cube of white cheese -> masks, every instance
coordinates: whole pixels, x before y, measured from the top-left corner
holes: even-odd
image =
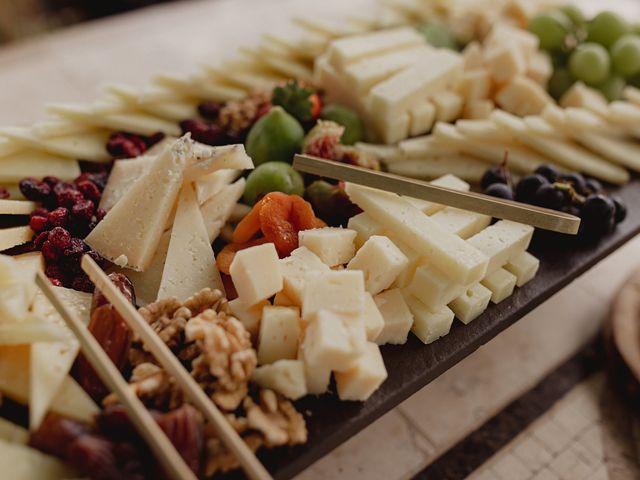
[[[273,390],[292,400],[296,400],[306,395],[307,391],[306,381],[303,361],[299,360],[279,360],[272,364],[260,366],[254,372],[252,380],[262,387]]]
[[[230,273],[241,302],[247,305],[255,305],[281,291],[283,287],[283,279],[277,252],[273,243],[269,243],[238,251],[230,267]]]
[[[503,109],[508,112],[522,117],[532,115],[538,115],[549,105],[553,104],[553,100],[543,87],[530,78],[518,75],[516,76],[499,91],[495,97],[496,103]]]
[[[342,271],[331,271],[323,273],[313,272],[308,274],[304,288],[302,307],[305,321],[309,321],[321,310],[326,309],[339,314],[361,314],[364,306],[364,272],[352,270],[344,270]]]
[[[251,334],[254,338],[258,334],[263,308],[270,305],[267,299],[252,306],[247,306],[238,298],[237,298],[229,302],[229,306],[234,317],[238,319]]]
[[[464,104],[464,99],[459,95],[450,91],[445,91],[433,97],[433,101],[436,111],[436,121],[449,123],[461,117]]]
[[[510,259],[510,261],[505,265],[505,269],[517,277],[517,286],[521,287],[534,278],[539,268],[540,262],[536,257],[525,251]]]
[[[358,358],[354,366],[349,371],[335,374],[337,390],[339,398],[344,401],[364,401],[370,397],[380,386],[386,379],[388,375],[378,345],[368,342],[365,353]]]
[[[462,52],[463,59],[464,63],[464,67],[465,71],[482,68],[484,65],[484,54],[482,46],[478,41],[472,41],[466,46]]]
[[[307,327],[301,347],[301,353],[305,362],[314,367],[322,366],[330,370],[343,370],[351,365],[362,352],[363,345],[360,338],[354,337],[351,322],[364,321],[357,315],[347,316],[334,313],[328,310],[320,310]],[[364,331],[364,323],[359,324]]]
[[[412,295],[405,297],[414,318],[414,322],[411,331],[425,344],[429,344],[448,334],[452,325],[455,315],[449,307],[445,306],[434,312],[430,310],[418,299]]]
[[[449,308],[454,312],[457,318],[461,320],[464,324],[468,324],[482,314],[487,308],[492,296],[492,291],[480,284],[476,284],[469,288],[461,295],[449,304]]]
[[[379,141],[388,145],[394,144],[407,138],[410,135],[411,117],[408,111],[402,113],[398,113],[396,117],[373,117],[372,123],[374,124],[376,132],[377,138]]]
[[[410,120],[410,130],[409,132],[411,136],[417,136],[429,132],[433,126],[436,120],[436,107],[430,100],[424,100],[417,103],[409,110]]]
[[[413,316],[403,297],[402,292],[398,289],[391,289],[379,294],[374,297],[375,302],[384,320],[384,327],[376,339],[377,345],[392,344],[402,344],[406,343],[409,332],[413,324]]]
[[[539,52],[539,41],[538,37],[531,33],[514,25],[501,21],[495,23],[489,34],[485,39],[484,43],[485,47],[492,48],[502,45],[509,44],[519,49],[523,57],[528,61],[535,53]]]
[[[416,297],[432,311],[436,311],[456,298],[464,292],[465,286],[454,281],[445,274],[430,264],[417,266],[413,278],[406,288],[406,292]]]
[[[390,231],[383,231],[383,234],[389,238],[407,258],[408,262],[406,266],[398,276],[392,285],[392,287],[399,288],[405,288],[411,281],[415,273],[417,267],[422,264],[423,260],[420,254],[415,250],[400,240]]]
[[[393,230],[400,240],[408,244],[442,271],[447,273],[453,281],[462,284],[468,284],[479,281],[485,276],[488,263],[488,258],[481,252],[457,236],[446,231],[430,218],[398,195],[348,183],[346,187],[347,193],[353,201],[372,217],[389,229]]]
[[[486,274],[489,275],[505,265],[509,261],[517,255],[523,252],[528,248],[533,235],[534,228],[530,226],[506,220],[502,220],[480,232],[469,239],[468,243],[482,252],[490,259]]]
[[[460,80],[457,91],[464,99],[467,102],[487,99],[490,95],[492,86],[490,73],[485,69],[465,70]]]
[[[280,264],[283,278],[283,292],[296,306],[301,306],[304,289],[304,285],[308,274],[313,272],[320,273],[329,272],[329,267],[322,262],[318,256],[305,247],[299,247],[288,257],[280,260]]]
[[[545,52],[539,51],[532,56],[529,61],[526,75],[540,85],[546,87],[553,72],[553,65],[550,56]]]
[[[377,294],[391,286],[398,276],[408,265],[408,259],[402,252],[388,237],[375,235],[367,240],[346,267],[350,270],[359,270],[364,273],[365,285],[365,289],[373,295]]]
[[[496,304],[501,302],[512,294],[516,285],[517,280],[516,276],[512,274],[502,267],[481,281],[482,285],[491,290],[492,294],[491,301]]]
[[[471,120],[484,120],[489,118],[491,113],[495,109],[495,105],[492,100],[475,100],[467,103],[464,108],[463,113],[463,118]]]
[[[478,233],[488,226],[491,221],[491,217],[489,216],[467,211],[451,207],[447,207],[430,217],[448,231],[453,233],[464,239],[466,239]]]
[[[485,63],[494,80],[499,83],[507,83],[513,78],[526,72],[527,66],[527,61],[521,50],[517,46],[512,43],[506,43],[494,46],[485,52]]]
[[[262,318],[260,323],[259,336],[259,345],[257,350],[258,364],[269,364],[278,360],[289,359],[295,359],[297,355],[301,330],[301,322],[298,308],[294,307],[266,306],[262,312]]]
[[[355,253],[355,248],[354,241],[358,232],[349,229],[326,227],[299,232],[299,246],[307,248],[318,256],[322,262],[331,267],[346,264],[352,259]]]
[[[349,219],[348,224],[348,228],[356,232],[355,244],[359,248],[365,243],[368,238],[379,233],[382,229],[381,225],[367,214],[363,212]]]
[[[364,319],[367,340],[374,343],[384,328],[385,322],[371,294],[365,291],[364,309],[362,315]]]
[[[577,108],[584,108],[593,112],[606,116],[608,112],[608,102],[601,92],[585,85],[583,82],[576,82],[563,96],[560,101],[560,106],[564,108],[574,107]]]

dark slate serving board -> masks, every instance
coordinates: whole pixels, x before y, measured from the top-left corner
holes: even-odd
[[[450,334],[430,345],[424,345],[412,335],[406,345],[384,346],[382,350],[389,377],[377,392],[365,403],[340,402],[335,395],[305,398],[297,403],[299,410],[306,413],[310,441],[304,446],[259,455],[277,479],[289,479],[322,457],[433,380],[514,323],[640,232],[640,180],[635,179],[616,193],[625,200],[629,208],[628,218],[610,235],[595,245],[586,245],[565,237],[537,233],[530,251],[542,261],[537,277],[522,288],[517,288],[513,295],[499,305],[491,305],[483,315],[466,326],[456,320]]]

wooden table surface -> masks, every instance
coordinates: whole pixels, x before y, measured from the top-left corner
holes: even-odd
[[[597,331],[617,286],[637,265],[640,252],[640,237],[625,247],[461,363],[303,474],[309,480],[339,477],[379,479],[404,478],[423,468],[584,346]],[[326,14],[330,7],[334,16],[372,6],[372,0],[218,0],[192,0],[157,6],[120,16],[85,24],[0,49],[0,125],[25,124],[44,118],[44,103],[56,101],[90,101],[99,96],[99,85],[114,82],[143,86],[155,72],[190,73],[203,63],[214,63],[233,55],[237,46],[254,44],[264,31],[281,31],[290,28],[287,16],[293,14]],[[630,18],[640,18],[640,2],[633,0],[611,0],[606,6],[618,9]],[[604,4],[598,0],[583,0],[578,4],[593,11]]]

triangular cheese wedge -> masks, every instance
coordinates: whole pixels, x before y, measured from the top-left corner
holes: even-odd
[[[200,207],[210,244],[219,236],[222,228],[227,222],[232,212],[233,208],[238,202],[243,195],[246,181],[242,178],[232,184],[224,187]]]
[[[156,251],[182,185],[184,170],[192,160],[193,150],[193,141],[186,135],[175,142],[154,161],[145,175],[131,186],[129,190],[113,207],[86,239],[86,243],[108,260],[136,271],[143,271],[149,266]]]
[[[129,270],[123,271],[128,277],[134,286],[136,294],[136,300],[139,305],[144,306],[154,302],[158,299],[158,294],[166,260],[171,236],[171,229],[162,234],[160,242],[151,262],[144,272],[137,272]]]
[[[153,163],[156,157],[146,156],[142,156],[132,159],[117,160],[114,164],[101,198],[100,207],[108,211],[125,195],[134,183],[143,177]]]
[[[225,169],[245,170],[254,168],[253,160],[247,154],[245,150],[244,145],[240,144],[217,147],[212,147],[202,144],[196,144],[194,151],[198,161],[185,172],[185,179],[191,181],[199,179],[206,175]]]
[[[175,297],[182,301],[204,288],[219,289],[224,291],[220,274],[217,268],[213,251],[192,184],[187,184],[181,192],[170,241],[168,253],[158,294],[158,298]]]
[[[212,173],[201,178],[195,182],[196,195],[199,203],[201,205],[218,193],[226,186],[234,182],[240,175],[241,171],[233,169],[224,169]]]
[[[60,326],[48,323],[37,317],[33,316],[28,316],[20,321],[10,322],[0,322],[0,346],[7,345],[19,345],[32,344],[36,342],[59,342],[67,339],[67,332]]]

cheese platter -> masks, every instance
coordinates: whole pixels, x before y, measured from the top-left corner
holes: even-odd
[[[265,477],[252,452],[276,478],[290,478],[481,346],[639,232],[640,187],[637,178],[639,100],[640,38],[622,17],[607,11],[587,19],[576,7],[504,0],[499,9],[462,1],[390,0],[372,15],[337,20],[305,17],[294,19],[303,39],[266,34],[260,46],[240,48],[239,56],[190,75],[158,75],[147,88],[109,85],[100,99],[87,105],[50,104],[46,121],[29,127],[0,127],[0,347],[1,393],[27,416],[13,416],[0,409],[0,417],[28,428],[29,446],[14,447],[28,456],[46,455],[41,477],[54,476],[61,458],[79,476],[97,476],[91,462],[98,451],[110,458],[103,478],[151,477],[158,471],[152,455],[171,455],[170,443],[196,476],[211,479],[236,474],[250,463]],[[151,416],[124,400],[121,384],[113,393],[101,381],[118,370]],[[212,409],[224,413],[228,434],[220,435],[220,423],[200,415]],[[126,322],[131,315],[150,325],[140,338]],[[90,353],[85,327],[108,355]],[[79,318],[70,331],[61,320],[71,309]],[[325,167],[313,169],[303,159],[320,158]],[[199,401],[189,400],[195,380]],[[181,363],[181,373],[165,366]]]

